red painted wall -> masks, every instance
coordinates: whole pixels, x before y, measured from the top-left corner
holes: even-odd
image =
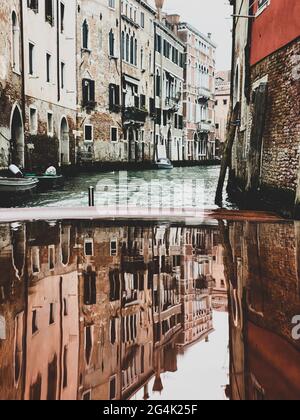
[[[300,0],[271,0],[269,5],[258,17],[253,20],[252,42],[251,59],[251,65],[255,64],[275,51],[284,46],[299,36],[300,36]],[[254,10],[257,11],[257,3]]]
[[[248,362],[249,372],[253,374],[259,383],[265,389],[267,400],[298,400],[300,395],[300,352],[282,337],[259,327],[250,322],[248,324]]]

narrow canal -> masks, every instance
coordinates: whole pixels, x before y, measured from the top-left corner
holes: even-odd
[[[71,207],[88,206],[88,190],[91,185],[96,190],[95,204],[108,206],[115,205],[137,207],[146,207],[150,202],[152,206],[187,207],[207,208],[211,209],[215,208],[214,200],[219,171],[219,166],[207,167],[176,168],[172,170],[115,172],[111,173],[81,173],[77,176],[65,179],[62,185],[50,190],[43,191],[39,190],[31,194],[16,195],[8,198],[2,195],[0,201],[0,207],[44,207],[48,206]],[[228,208],[235,208],[229,201],[225,199],[224,206]]]
[[[300,399],[300,329],[297,325],[300,312],[300,290],[299,267],[300,225],[296,222],[262,223],[246,222],[210,222],[196,226],[136,223],[132,224],[89,222],[51,222],[0,224],[0,400],[78,400],[197,400]]]

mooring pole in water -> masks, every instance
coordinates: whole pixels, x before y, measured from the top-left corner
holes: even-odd
[[[92,187],[89,187],[89,207],[94,207],[95,205],[95,191],[94,187],[90,186]]]

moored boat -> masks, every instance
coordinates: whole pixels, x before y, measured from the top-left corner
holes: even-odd
[[[171,161],[169,159],[165,158],[161,158],[156,161],[155,165],[157,169],[166,169],[170,170],[173,169],[173,165]]]
[[[0,192],[5,193],[15,193],[26,192],[35,189],[39,183],[39,180],[35,177],[22,178],[18,178],[0,177]]]
[[[62,175],[45,175],[47,174],[40,175],[30,174],[26,174],[25,176],[26,178],[30,178],[34,177],[38,179],[39,183],[39,188],[55,188],[60,185],[63,182],[64,178]]]

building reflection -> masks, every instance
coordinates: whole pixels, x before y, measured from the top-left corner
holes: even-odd
[[[164,393],[165,374],[178,372],[178,359],[193,345],[210,341],[214,330],[214,311],[229,313],[230,338],[229,342],[230,364],[226,396],[232,400],[271,399],[300,399],[300,342],[292,339],[293,317],[300,313],[300,256],[300,223],[259,224],[238,222],[229,222],[196,227],[162,225],[134,226],[107,226],[90,222],[66,223],[44,222],[38,223],[0,225],[0,399],[21,400],[126,400],[142,395],[145,400]]]
[[[164,386],[162,377],[164,372],[177,372],[177,356],[184,352],[186,347],[202,340],[207,340],[213,329],[213,292],[217,281],[213,275],[215,263],[215,248],[218,244],[218,226],[195,228],[162,226],[134,227],[103,226],[92,223],[67,224],[69,223],[42,222],[0,226],[0,399],[53,400],[110,400],[131,399],[139,390],[144,389],[144,398],[148,400],[150,392],[162,392]],[[151,379],[155,379],[153,389],[149,389]]]
[[[291,223],[270,224],[238,223],[220,224],[221,237],[224,248],[224,259],[226,278],[229,287],[230,331],[230,386],[227,390],[230,398],[234,400],[298,400],[300,396],[300,340],[293,340],[292,335],[293,325],[292,320],[295,315],[300,314],[299,273],[300,256],[299,252],[300,236],[299,222]]]

